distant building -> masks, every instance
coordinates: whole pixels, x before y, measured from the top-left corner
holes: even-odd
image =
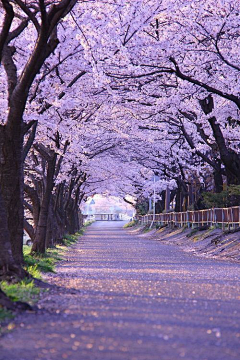
[[[105,196],[97,194],[92,197],[88,199],[81,209],[83,214],[88,216],[88,220],[105,221],[109,221],[128,220],[134,216],[135,212],[134,207],[127,203],[123,199],[113,196]]]

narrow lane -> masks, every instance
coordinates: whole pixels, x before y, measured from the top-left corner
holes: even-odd
[[[84,360],[230,360],[240,360],[240,273],[238,264],[200,258],[183,252],[174,246],[163,245],[158,241],[132,235],[122,228],[122,222],[95,222],[86,232],[79,242],[68,252],[67,257],[58,267],[58,273],[47,277],[48,281],[58,285],[58,289],[53,290],[40,301],[43,313],[20,316],[15,330],[0,339],[0,360],[53,360],[57,359]]]

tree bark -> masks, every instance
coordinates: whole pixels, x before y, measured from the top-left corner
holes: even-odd
[[[45,253],[46,247],[46,243],[47,225],[49,213],[49,205],[51,200],[52,192],[54,184],[54,177],[56,164],[57,154],[51,150],[51,158],[48,159],[47,163],[47,167],[46,186],[43,195],[40,207],[39,217],[38,224],[36,230],[34,242],[32,248],[32,253]]]
[[[7,126],[1,126],[0,131],[0,187],[4,206],[6,210],[7,223],[13,257],[16,264],[22,264],[23,262],[22,246],[23,242],[23,178],[22,147],[23,141],[21,123],[16,122],[10,128]]]
[[[187,201],[188,193],[187,186],[185,182],[182,179],[178,178],[177,180],[177,184],[178,186],[176,190],[176,195],[175,212],[187,211],[186,210]]]
[[[0,236],[0,279],[2,279],[11,274],[12,271],[18,274],[21,278],[21,267],[18,266],[14,259],[12,254],[12,250],[10,240],[10,236],[8,228],[7,213],[3,199],[0,191],[0,232],[3,236]]]
[[[44,2],[40,2],[41,25],[39,25],[36,17],[32,14],[29,20],[32,21],[37,29],[38,37],[35,47],[28,61],[25,65],[20,77],[17,74],[17,68],[13,59],[15,48],[7,44],[14,38],[13,32],[9,35],[10,26],[14,16],[13,8],[7,0],[3,2],[6,13],[4,26],[0,38],[0,57],[2,54],[2,59],[8,82],[8,113],[7,120],[5,125],[0,125],[0,194],[1,198],[0,215],[5,214],[1,226],[3,231],[0,235],[0,244],[3,246],[4,254],[0,253],[0,264],[6,263],[6,266],[11,266],[13,260],[18,270],[23,262],[22,246],[23,244],[23,221],[24,217],[23,204],[23,138],[24,134],[23,121],[23,116],[30,87],[46,59],[54,50],[58,44],[57,33],[57,24],[72,8],[76,4],[77,0],[62,0],[56,5],[52,5],[47,13]],[[28,23],[28,21],[22,21],[15,32],[15,37],[20,35]],[[41,215],[41,225],[46,216],[43,211]],[[8,250],[9,241],[11,245],[12,258]],[[29,17],[28,6],[26,4],[26,16]],[[48,200],[44,201],[46,210]],[[1,265],[0,271],[3,271],[3,265]]]
[[[239,154],[235,153],[232,149],[228,149],[225,143],[225,141],[219,125],[215,117],[212,117],[208,120],[212,128],[214,136],[216,140],[219,150],[221,158],[226,170],[227,181],[228,185],[233,185],[231,184],[239,185],[240,183],[240,158]]]
[[[219,160],[214,162],[216,163],[216,165],[214,169],[213,176],[214,174],[214,178],[215,192],[217,193],[221,193],[223,190],[223,179],[221,165],[221,161]]]
[[[240,156],[236,152],[231,149],[227,147],[219,124],[215,116],[213,116],[208,119],[208,121],[212,129],[213,135],[216,141],[219,151],[222,162],[225,166],[228,185],[234,184],[236,185],[240,184]],[[201,107],[206,116],[207,115],[210,114],[214,108],[214,103],[212,95],[208,95],[205,99],[199,101]]]

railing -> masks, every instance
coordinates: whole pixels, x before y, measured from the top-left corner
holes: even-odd
[[[140,221],[142,225],[147,224],[153,223],[163,225],[173,225],[182,227],[185,226],[191,227],[198,226],[212,226],[221,225],[224,229],[227,225],[228,228],[233,227],[240,227],[240,205],[235,207],[225,208],[215,208],[203,210],[180,212],[172,212],[157,214],[156,215],[150,214],[142,216],[139,215],[135,217]]]

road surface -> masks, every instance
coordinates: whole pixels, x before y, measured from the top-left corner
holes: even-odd
[[[43,296],[39,303],[42,309],[38,314],[27,313],[18,317],[16,328],[0,339],[0,360],[57,360],[61,359],[80,360],[240,360],[240,294],[239,287],[240,273],[238,264],[201,258],[183,252],[175,246],[162,244],[158,241],[131,234],[122,228],[122,222],[95,222],[86,232],[79,242],[67,253],[65,261],[59,264],[57,274],[49,275],[46,280],[58,286]]]

